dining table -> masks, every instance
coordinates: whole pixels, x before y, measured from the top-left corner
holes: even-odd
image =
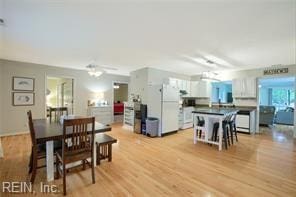
[[[198,141],[204,142],[209,144],[218,145],[218,150],[221,151],[222,149],[223,128],[222,127],[223,121],[226,117],[230,115],[236,114],[240,110],[229,108],[196,108],[193,112],[192,110],[193,115],[194,129],[194,138],[193,140],[195,145]],[[219,130],[218,128],[219,141],[217,142],[212,140],[213,125],[217,122],[219,122]],[[198,118],[202,117],[204,120],[204,126],[202,126],[202,127],[198,125]],[[204,134],[203,138],[199,138],[197,135],[197,130],[202,130]]]
[[[49,182],[54,180],[54,170],[55,172],[54,163],[54,141],[62,140],[63,138],[63,126],[61,122],[54,122],[50,123],[50,121],[46,119],[34,119],[33,121],[35,132],[36,140],[38,145],[39,144],[46,143],[46,161],[47,181]],[[111,131],[111,126],[109,125],[105,125],[98,122],[95,122],[95,131],[94,129],[95,134]],[[94,143],[93,152],[93,156],[95,162],[96,160],[96,144]],[[71,116],[71,119],[81,118],[85,118],[87,117],[79,116]],[[67,134],[71,135],[72,130],[73,129],[69,128],[66,131]],[[91,134],[91,124],[89,124],[88,127],[89,134]]]

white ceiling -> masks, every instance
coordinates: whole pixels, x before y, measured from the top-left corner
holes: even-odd
[[[3,28],[3,46],[4,52],[0,54],[0,58],[65,67],[84,69],[86,65],[93,62],[100,65],[114,67],[118,69],[109,71],[118,74],[127,74],[131,71],[144,67],[153,67],[189,75],[199,74],[203,71],[211,70],[215,71],[229,69],[244,69],[262,67],[278,64],[295,64],[296,6],[296,0],[212,0],[208,1],[166,0],[108,0],[102,1],[76,0],[4,0],[2,15],[6,24]],[[217,63],[219,58],[225,66],[208,64],[201,61],[203,56]]]

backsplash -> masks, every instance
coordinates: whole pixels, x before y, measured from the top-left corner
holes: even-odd
[[[257,105],[257,99],[249,98],[251,99],[245,99],[235,98],[233,102],[235,106],[252,106],[256,107]]]

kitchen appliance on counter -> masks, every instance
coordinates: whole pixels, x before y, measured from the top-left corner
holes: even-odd
[[[148,112],[148,117],[154,117],[158,118],[160,122],[159,127],[159,132],[158,136],[161,136],[167,133],[173,132],[178,130],[179,117],[179,101],[180,97],[178,89],[169,85],[164,84],[162,85],[154,85],[148,86],[148,102],[147,106]]]

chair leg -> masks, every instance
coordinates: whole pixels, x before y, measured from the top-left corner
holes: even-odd
[[[59,161],[56,157],[56,176],[58,180],[60,178],[59,165]]]
[[[84,170],[86,169],[86,165],[85,162],[86,164],[85,160],[82,160],[83,171]]]
[[[31,149],[31,152],[29,164],[29,175],[32,171],[33,159],[33,152]]]
[[[227,148],[227,133],[226,128],[227,130],[226,126],[223,126],[223,135],[225,147],[226,150]]]
[[[63,194],[66,195],[66,171],[65,164],[63,161]]]
[[[230,125],[228,125],[227,128],[226,132],[227,130],[227,138],[229,146],[231,145],[230,138],[229,140],[230,136]]]
[[[230,124],[230,131],[231,139],[232,145],[234,143],[233,140],[233,124]]]
[[[236,140],[237,143],[238,141],[237,133],[236,124],[234,124],[234,128]]]
[[[30,181],[33,185],[35,180],[37,169],[37,158],[34,157],[34,154],[32,157],[32,168],[31,179]]]

